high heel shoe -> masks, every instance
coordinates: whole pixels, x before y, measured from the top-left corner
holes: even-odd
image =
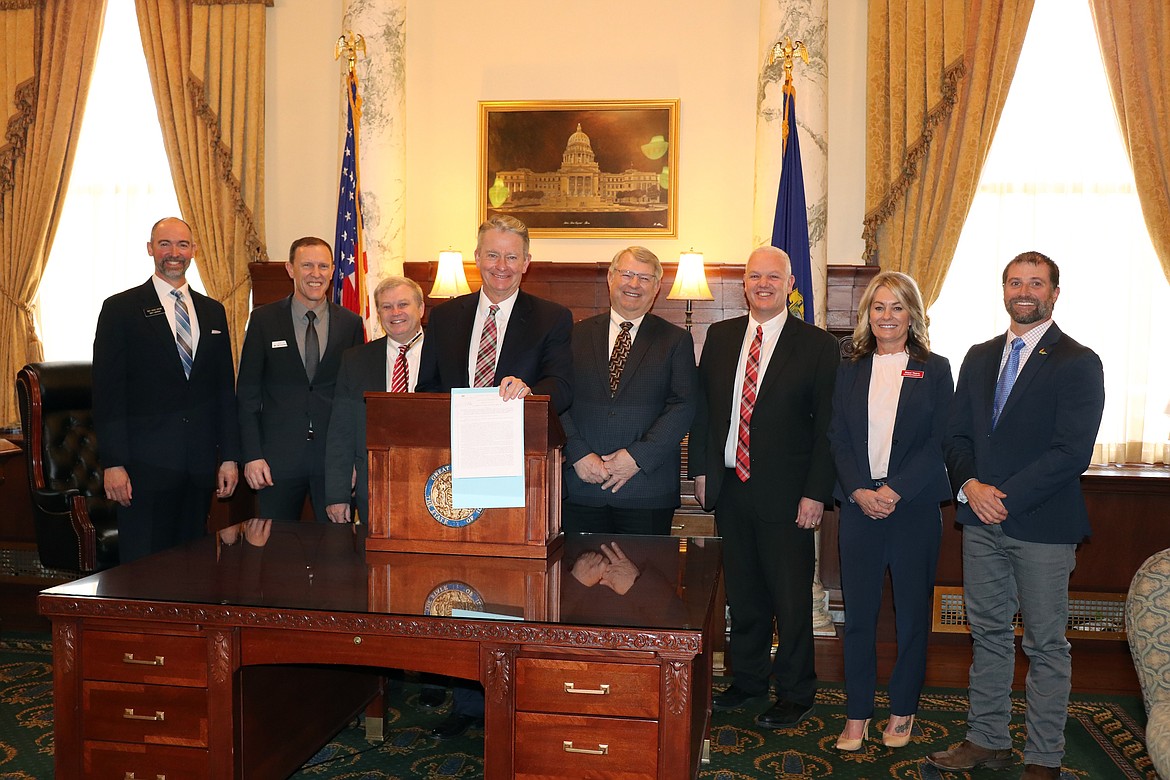
[[[908,720],[898,726],[896,731],[893,732],[888,730],[884,730],[882,736],[882,741],[885,746],[892,748],[901,748],[908,744],[911,738],[915,717],[914,715],[910,715]]]
[[[868,732],[870,720],[868,717],[863,723],[862,730],[862,736],[859,738],[846,738],[843,731],[838,738],[835,745],[837,750],[845,752],[855,752],[861,749],[864,742],[868,737]],[[849,722],[847,721],[847,728]]]

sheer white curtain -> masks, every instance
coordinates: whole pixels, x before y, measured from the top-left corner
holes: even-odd
[[[1170,360],[1166,359],[1165,337],[1170,331],[1170,287],[1159,267],[1141,216],[1132,174],[1118,130],[1087,3],[1064,0],[1037,0],[1021,58],[976,196],[939,299],[930,309],[932,349],[950,358],[956,370],[969,347],[1006,330],[1009,320],[1001,302],[1000,271],[1013,256],[1025,250],[1038,250],[1052,257],[1061,268],[1060,295],[1053,318],[1067,334],[1097,351],[1105,366],[1106,405],[1093,462],[1167,462],[1170,427]]]
[[[60,223],[40,288],[37,315],[46,360],[91,360],[94,328],[104,298],[145,281],[154,269],[146,250],[151,225],[163,216],[179,214],[147,72],[133,4],[127,1],[109,2],[77,152]],[[205,291],[193,265],[187,279],[195,290]]]

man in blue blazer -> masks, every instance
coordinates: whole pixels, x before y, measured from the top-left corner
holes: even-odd
[[[259,307],[252,312],[241,356],[237,386],[244,479],[257,494],[259,516],[284,521],[299,521],[306,495],[310,496],[315,520],[325,521],[325,447],[335,387],[343,351],[364,342],[364,327],[360,316],[330,301],[333,260],[330,245],[319,237],[302,237],[291,244],[286,269],[295,286],[291,296]]]
[[[566,436],[562,526],[566,532],[669,534],[674,511],[680,504],[680,445],[694,418],[697,375],[691,334],[649,312],[658,293],[663,269],[657,257],[644,247],[636,246],[617,252],[607,274],[611,310],[574,325],[572,342],[574,386],[574,405],[560,417]]]
[[[93,414],[100,448],[106,496],[120,505],[118,512],[120,560],[124,563],[204,535],[213,490],[219,497],[230,497],[238,481],[239,444],[232,353],[225,310],[221,304],[189,289],[184,275],[197,249],[189,227],[181,218],[164,218],[153,226],[147,247],[156,271],[146,283],[106,299],[95,332],[93,366]]]
[[[812,713],[816,691],[811,599],[815,552],[814,531],[820,524],[825,504],[831,501],[835,475],[827,433],[840,350],[835,337],[788,314],[787,300],[794,283],[788,254],[771,246],[754,250],[745,265],[744,284],[750,315],[716,323],[709,328],[699,366],[700,387],[705,400],[699,403],[691,433],[689,470],[695,479],[696,497],[705,509],[714,509],[717,527],[723,539],[724,573],[732,620],[729,654],[734,675],[734,684],[714,697],[715,709],[731,710],[767,696],[770,679],[777,701],[755,720],[763,728],[794,727]],[[779,640],[774,660],[769,657],[774,624]]]
[[[482,278],[482,289],[436,306],[429,317],[417,388],[418,392],[449,392],[454,388],[498,386],[504,399],[520,398],[532,393],[549,395],[556,413],[566,411],[572,400],[571,313],[564,306],[520,291],[521,280],[531,261],[527,226],[511,216],[492,216],[479,227],[475,260]]]
[[[417,381],[420,356],[425,337],[420,324],[424,308],[424,293],[416,282],[404,277],[392,276],[381,280],[374,292],[375,307],[385,336],[376,340],[347,350],[342,357],[326,446],[326,513],[331,521],[337,523],[352,522],[350,494],[355,494],[358,511],[362,522],[369,522],[369,492],[365,392],[413,392]]]
[[[549,394],[554,412],[561,414],[572,402],[571,312],[559,304],[530,295],[518,289],[531,260],[527,226],[513,217],[498,214],[479,225],[475,260],[482,279],[481,290],[437,305],[429,316],[416,389],[420,392],[449,392],[454,388],[477,387],[499,387],[500,396],[510,401],[533,394]],[[438,739],[450,739],[483,722],[483,694],[466,682],[455,687],[453,713],[430,733]]]
[[[1024,623],[1023,649],[1029,658],[1023,779],[1059,778],[1071,681],[1071,652],[1065,635],[1068,619],[1068,581],[1075,564],[1075,548],[1091,531],[1079,479],[1090,462],[1104,406],[1103,366],[1096,353],[1062,333],[1051,318],[1059,293],[1059,269],[1051,259],[1036,251],[1015,256],[1003,272],[1003,299],[1011,321],[1007,334],[971,348],[961,367],[945,447],[949,476],[958,496],[957,520],[963,525],[964,600],[973,641],[969,688],[970,706],[966,739],[951,749],[931,754],[926,760],[945,771],[964,771],[977,767],[1002,768],[1014,763],[1009,725],[1015,649],[1012,617],[1019,611]]]

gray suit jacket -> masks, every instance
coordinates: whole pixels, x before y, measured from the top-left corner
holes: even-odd
[[[653,314],[647,314],[632,345],[616,395],[611,396],[609,386],[609,315],[608,311],[575,324],[572,337],[574,388],[572,406],[560,418],[566,434],[564,483],[567,499],[583,505],[662,509],[679,507],[680,445],[695,415],[697,372],[691,334]],[[600,485],[584,483],[571,465],[592,452],[602,456],[623,448],[627,450],[641,469],[616,493],[602,490]]]
[[[320,473],[324,468],[325,445],[336,381],[343,351],[364,341],[363,323],[360,316],[330,302],[328,341],[313,382],[309,383],[293,329],[290,296],[252,311],[242,351],[237,386],[242,456],[243,463],[264,457],[276,476],[290,469]],[[311,423],[315,438],[307,438]]]

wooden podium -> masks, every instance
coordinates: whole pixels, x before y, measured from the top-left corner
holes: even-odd
[[[563,544],[560,520],[563,430],[547,396],[530,396],[524,399],[525,506],[516,508],[455,509],[451,507],[450,398],[449,394],[413,393],[366,393],[370,512],[366,551],[406,552],[525,558],[547,558]]]

